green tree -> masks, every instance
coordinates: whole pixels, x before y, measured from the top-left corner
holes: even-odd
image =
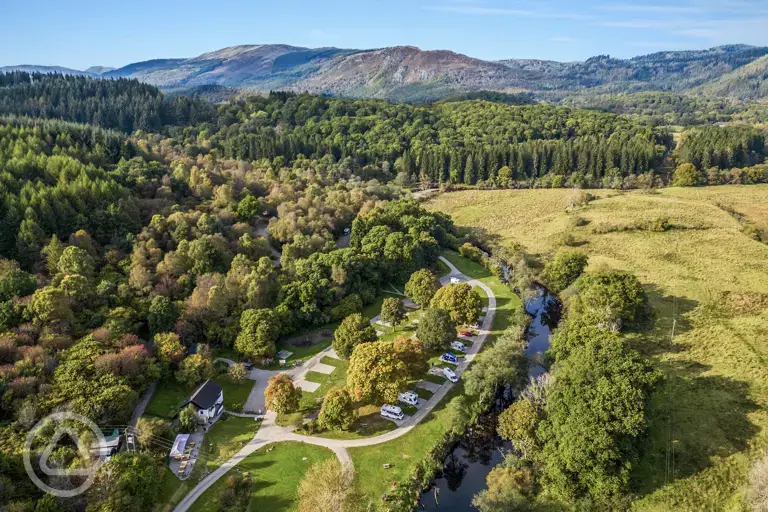
[[[182,431],[189,433],[194,433],[199,425],[198,416],[194,407],[192,404],[189,404],[180,411],[179,416],[179,421]]]
[[[577,251],[560,250],[553,259],[553,260],[547,263],[544,269],[544,274],[547,285],[552,292],[558,293],[572,284],[583,272],[587,265],[588,259],[586,255]]]
[[[182,360],[178,370],[175,375],[177,381],[190,387],[193,386],[213,377],[214,373],[214,368],[211,359],[199,353],[188,356]]]
[[[425,349],[424,345],[420,340],[405,336],[401,336],[394,340],[393,345],[397,358],[403,362],[408,369],[409,375],[413,378],[418,377],[427,371],[427,363],[429,359],[429,355]]]
[[[243,363],[236,363],[229,366],[228,373],[229,377],[238,384],[243,382],[248,374],[248,371]]]
[[[279,414],[289,414],[297,411],[301,397],[301,389],[295,387],[291,378],[285,374],[279,374],[269,379],[265,392],[265,402],[267,409],[277,412]]]
[[[428,305],[437,291],[440,287],[440,283],[436,276],[430,271],[426,269],[421,269],[412,274],[405,286],[405,295],[415,303],[423,307]]]
[[[503,411],[498,420],[497,432],[504,439],[512,442],[515,449],[520,453],[523,458],[527,458],[533,454],[537,447],[536,430],[541,419],[535,405],[529,399],[521,398]]]
[[[445,310],[450,314],[452,320],[457,324],[469,324],[473,323],[477,320],[482,303],[480,296],[476,293],[468,283],[459,283],[455,284],[449,284],[439,289],[430,302],[430,307]]]
[[[533,510],[531,498],[534,488],[534,479],[531,469],[527,467],[509,467],[501,465],[492,469],[486,477],[487,488],[473,497],[472,504],[482,512],[521,512]]]
[[[543,463],[543,474],[547,491],[557,498],[570,503],[586,498],[601,508],[614,504],[628,493],[629,476],[637,449],[638,438],[646,428],[645,403],[649,392],[658,378],[658,373],[651,370],[648,363],[627,347],[620,338],[608,340],[594,340],[574,349],[566,359],[558,361],[552,385],[547,393],[547,416],[538,429],[539,442],[544,444],[540,459]]]
[[[327,429],[332,429],[347,430],[353,425],[357,418],[357,411],[354,405],[352,398],[347,390],[343,388],[336,388],[329,391],[324,398],[318,418],[319,425]]]
[[[405,389],[410,378],[408,365],[396,354],[393,342],[361,343],[355,347],[349,360],[349,365],[346,378],[346,387],[356,400],[370,403],[381,404],[388,402],[392,403],[396,401],[398,393]]]
[[[135,428],[136,440],[139,446],[145,449],[157,452],[165,452],[165,444],[162,440],[171,441],[173,432],[172,425],[167,421],[161,418],[153,417],[149,417],[145,415],[140,418],[137,423]]]
[[[253,359],[269,358],[274,356],[276,352],[275,342],[280,331],[280,320],[274,310],[264,309],[249,309],[242,313],[240,321],[240,331],[235,341],[234,348],[246,357]]]
[[[154,343],[155,351],[158,361],[167,369],[175,366],[184,358],[185,350],[184,346],[180,342],[179,336],[175,333],[167,332],[169,333],[159,333],[154,336]]]
[[[362,343],[374,342],[377,338],[375,329],[370,325],[370,320],[358,312],[345,318],[341,323],[334,333],[332,345],[337,354],[344,359],[348,359],[356,346]]]
[[[237,213],[239,218],[249,222],[254,220],[260,213],[260,206],[257,198],[250,194],[248,194],[237,204]]]
[[[419,322],[416,333],[417,338],[422,342],[427,349],[434,351],[441,351],[449,349],[451,342],[456,339],[456,326],[449,313],[441,309],[426,309],[423,314]]]
[[[120,510],[130,510],[140,512],[153,510],[160,492],[160,473],[154,458],[148,454],[139,452],[135,453],[122,452],[115,455],[99,469],[94,485],[89,492],[89,511],[109,512]]]
[[[148,316],[148,321],[151,334],[173,330],[172,329],[179,316],[178,310],[171,300],[167,297],[159,295],[153,298],[150,304]]]
[[[94,262],[92,257],[87,251],[76,246],[70,245],[64,249],[58,261],[58,271],[64,274],[78,274],[87,277],[91,277],[94,272]]]
[[[397,298],[385,298],[382,304],[381,313],[381,320],[391,325],[395,328],[401,324],[407,319],[406,310],[402,300]]]
[[[672,184],[670,185],[680,187],[690,187],[699,185],[703,179],[702,173],[691,163],[683,163],[676,168],[673,174]]]

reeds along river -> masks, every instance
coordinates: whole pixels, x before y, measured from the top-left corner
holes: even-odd
[[[496,433],[497,416],[510,402],[512,396],[500,389],[496,403],[467,430],[446,458],[442,472],[436,479],[433,486],[422,494],[420,510],[461,511],[474,510],[471,504],[473,495],[486,488],[486,477],[493,467],[502,461],[502,451],[510,448],[510,444],[502,440]],[[526,302],[526,310],[532,317],[526,334],[527,344],[525,354],[529,361],[529,377],[536,377],[547,371],[541,364],[543,354],[549,347],[551,334],[560,318],[560,302],[556,297],[548,293],[546,289],[539,287],[535,296]]]

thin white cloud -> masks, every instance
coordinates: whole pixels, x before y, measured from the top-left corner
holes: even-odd
[[[594,18],[588,15],[576,13],[550,12],[520,9],[515,9],[491,7],[485,7],[474,5],[466,5],[456,4],[454,5],[442,5],[424,6],[425,10],[453,13],[474,15],[509,16],[514,16],[545,19],[560,19],[576,21],[585,21]]]
[[[687,13],[691,14],[704,12],[704,8],[697,6],[685,6],[667,5],[645,4],[608,4],[599,6],[599,9],[607,11],[655,14],[660,14]]]

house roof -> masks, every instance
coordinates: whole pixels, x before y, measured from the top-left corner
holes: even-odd
[[[206,381],[193,391],[191,395],[187,398],[182,406],[182,408],[191,403],[202,409],[207,409],[213,407],[222,391],[221,387],[210,379]]]

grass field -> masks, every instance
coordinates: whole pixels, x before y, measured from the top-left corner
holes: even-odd
[[[632,480],[637,497],[634,510],[743,510],[742,499],[749,464],[768,447],[768,310],[749,294],[768,294],[768,246],[744,236],[740,222],[714,203],[729,206],[758,227],[768,227],[768,185],[711,187],[690,189],[668,188],[653,194],[637,192],[591,191],[599,197],[587,206],[568,213],[571,190],[469,191],[441,195],[427,203],[428,208],[450,214],[458,225],[479,228],[498,237],[501,242],[519,242],[531,252],[547,255],[561,247],[566,237],[590,258],[588,270],[609,268],[633,271],[643,282],[656,315],[638,346],[654,359],[666,377],[651,399],[648,410],[649,430],[639,461],[634,464]],[[673,227],[663,233],[635,229],[607,232],[664,217]],[[723,299],[726,291],[734,300]],[[676,335],[671,342],[673,321]]]
[[[296,495],[299,484],[307,470],[312,464],[332,457],[333,453],[328,449],[302,443],[287,442],[268,446],[260,449],[242,460],[232,471],[242,473],[247,472],[252,476],[253,484],[248,511],[270,511],[279,512],[296,510]],[[220,500],[227,488],[226,477],[220,479],[199,498],[191,507],[191,511],[207,512],[221,509]]]

